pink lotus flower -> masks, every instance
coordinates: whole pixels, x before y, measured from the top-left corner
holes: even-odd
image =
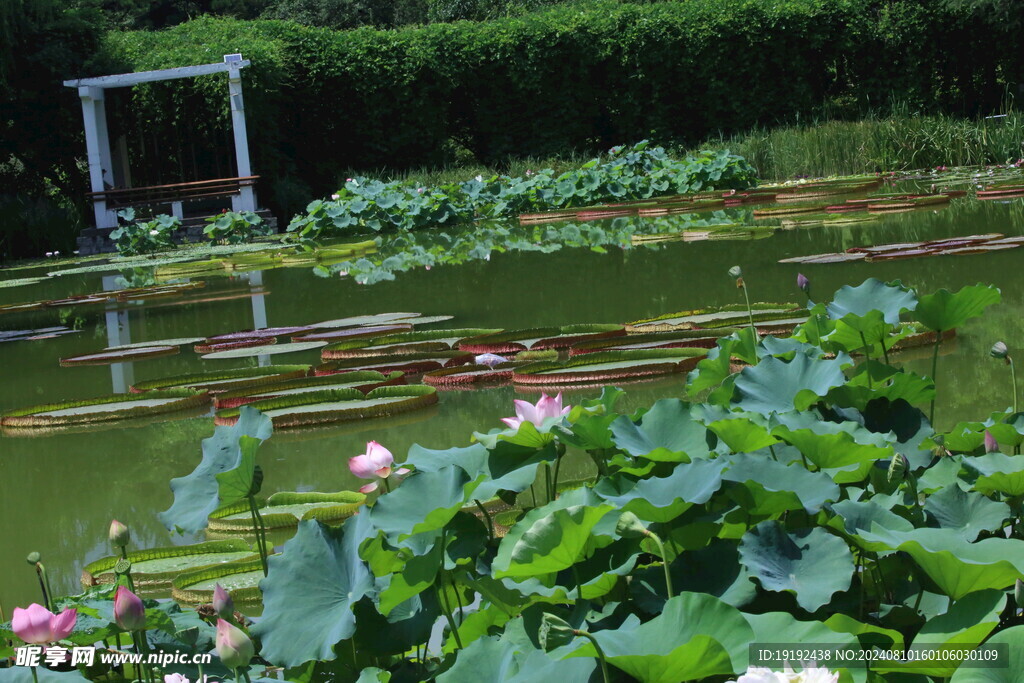
[[[366,452],[349,459],[348,464],[350,471],[356,476],[363,479],[375,479],[386,480],[391,476],[394,458],[391,452],[376,441],[367,442]],[[380,482],[374,481],[358,489],[362,493],[368,493],[376,490]],[[400,468],[393,472],[398,475],[407,474],[410,470],[406,468]]]
[[[243,631],[222,619],[218,619],[215,646],[218,655],[225,666],[230,669],[236,669],[248,665],[255,653],[252,641]]]
[[[164,674],[164,683],[191,683],[190,679],[180,673]],[[195,683],[207,683],[208,677],[205,675],[197,679]]]
[[[119,586],[114,596],[114,615],[116,623],[123,629],[130,632],[145,630],[146,623],[145,608],[142,600],[125,586]]]
[[[991,434],[987,429],[984,434],[984,442],[985,452],[988,453],[999,452],[999,445],[997,441]]]
[[[539,401],[535,405],[523,400],[514,400],[516,416],[502,419],[511,429],[518,430],[523,422],[529,422],[538,427],[542,427],[545,421],[550,418],[556,418],[566,415],[570,410],[572,406],[562,406],[562,395],[560,391],[557,396],[553,398],[544,393]]]
[[[77,618],[77,609],[65,609],[59,615],[55,615],[40,604],[33,603],[26,609],[15,607],[11,624],[12,629],[17,636],[26,643],[35,645],[58,641],[67,637],[73,629]]]

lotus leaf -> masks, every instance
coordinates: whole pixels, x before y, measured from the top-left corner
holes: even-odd
[[[958,531],[967,542],[975,541],[981,533],[997,531],[1002,527],[1003,521],[1012,516],[1010,508],[1007,504],[990,500],[980,493],[966,492],[955,482],[928,497],[923,508],[930,521],[942,528]]]
[[[812,359],[803,354],[798,354],[787,363],[772,356],[763,357],[756,366],[743,368],[736,380],[737,405],[744,410],[764,414],[787,412],[793,410],[805,410],[833,387],[842,385],[846,381],[842,369],[846,365],[841,359],[829,360]]]
[[[610,426],[614,444],[631,455],[663,462],[684,462],[690,459],[708,457],[709,453],[707,430],[704,426],[694,421],[690,415],[689,405],[677,399],[660,399],[642,417],[638,425],[626,416],[620,416]]]
[[[974,317],[978,317],[990,306],[1001,301],[1001,291],[993,286],[975,285],[964,287],[955,294],[943,288],[933,294],[921,296],[915,313],[917,320],[932,331],[945,331],[955,329]]]

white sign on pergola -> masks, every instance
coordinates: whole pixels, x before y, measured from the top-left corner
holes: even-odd
[[[228,76],[229,96],[238,176],[244,178],[252,176],[248,148],[240,69],[250,65],[250,61],[242,59],[240,54],[225,55],[223,63],[218,63],[125,74],[110,75],[64,81],[65,86],[78,89],[82,104],[91,188],[93,195],[96,228],[112,228],[118,225],[116,212],[110,209],[104,193],[107,189],[104,178],[104,173],[112,173],[112,156],[105,109],[105,90],[109,88],[129,87],[142,83],[201,76],[226,72]],[[231,197],[233,211],[256,211],[254,188],[251,184],[240,184],[238,194]],[[182,213],[181,202],[172,202],[172,212],[180,218]]]

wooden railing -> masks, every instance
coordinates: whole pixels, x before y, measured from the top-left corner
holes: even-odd
[[[255,185],[260,176],[241,177],[218,179],[174,184],[105,190],[101,192],[91,192],[87,195],[94,201],[105,201],[109,208],[154,204],[179,203],[204,199],[230,196],[239,194],[244,187]]]

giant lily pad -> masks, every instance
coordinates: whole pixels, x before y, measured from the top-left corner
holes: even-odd
[[[261,559],[253,559],[229,562],[182,573],[174,578],[171,585],[171,598],[183,604],[193,606],[212,603],[215,589],[219,585],[228,592],[236,606],[258,606],[262,598],[258,583],[264,578]]]
[[[295,395],[333,389],[356,389],[365,393],[379,386],[390,384],[405,384],[404,375],[399,372],[392,372],[387,376],[375,371],[358,371],[324,376],[302,377],[254,387],[249,387],[225,392],[216,396],[214,400],[217,410],[237,407],[245,404],[277,397]]]
[[[260,347],[276,344],[277,340],[272,336],[268,337],[241,337],[218,341],[205,340],[201,343],[193,345],[193,352],[201,354],[208,354],[237,349],[243,349],[253,347]]]
[[[65,367],[81,365],[106,365],[114,363],[142,360],[157,357],[172,355],[179,353],[179,347],[171,345],[163,346],[149,346],[138,348],[104,351],[65,358],[60,358],[60,365]]]
[[[372,370],[384,373],[396,371],[402,372],[408,375],[421,373],[446,367],[453,367],[474,362],[474,354],[458,351],[449,352],[415,353],[398,355],[392,359],[387,361],[379,358],[361,358],[337,360],[331,361],[318,366],[314,370],[315,375],[325,375],[356,370]]]
[[[212,336],[207,338],[207,342],[213,344],[238,340],[244,340],[258,338],[265,338],[296,335],[311,332],[314,328],[307,326],[288,326],[284,327],[262,328],[255,330],[246,330]]]
[[[421,314],[410,312],[397,312],[393,313],[386,313],[358,316],[352,316],[344,318],[329,320],[311,324],[310,327],[321,329],[330,329],[369,326],[374,326],[385,325],[395,320],[404,320],[409,323],[408,319],[417,317]]]
[[[310,332],[292,337],[293,342],[303,342],[322,341],[327,343],[347,340],[379,337],[412,330],[412,325],[407,323],[392,323],[385,325],[354,327]]]
[[[394,415],[426,407],[437,402],[436,390],[432,387],[412,385],[408,386],[384,386],[374,389],[365,395],[356,389],[329,389],[300,394],[281,396],[254,402],[248,405],[259,410],[273,421],[275,428],[287,428]],[[232,408],[218,411],[214,422],[219,425],[233,425],[239,418],[239,409]]]
[[[316,341],[296,342],[268,345],[269,341],[265,339],[261,345],[218,351],[201,355],[204,360],[245,358],[258,356],[300,352],[318,348],[325,346],[327,342],[323,341]]]
[[[748,309],[742,304],[678,312],[627,323],[626,328],[629,333],[666,332],[691,329],[731,327],[741,326],[749,320]],[[807,318],[802,308],[795,304],[753,303],[751,307],[755,324],[779,321],[795,318],[802,319]]]
[[[206,404],[211,400],[208,394],[187,389],[175,389],[161,392],[148,392],[134,396],[114,395],[68,402],[42,405],[8,411],[0,415],[0,424],[4,427],[47,427],[77,425],[139,418],[185,410]]]
[[[389,356],[393,354],[424,353],[453,350],[463,339],[480,335],[493,334],[502,331],[498,329],[476,328],[433,330],[425,331],[420,330],[364,339],[358,339],[333,343],[324,348],[321,355],[324,360],[368,357]]]
[[[257,555],[243,539],[227,539],[190,545],[162,547],[128,552],[128,559],[132,562],[131,571],[134,582],[138,588],[151,592],[167,590],[173,579],[181,573],[241,560],[259,559]],[[87,564],[83,570],[81,579],[83,587],[113,583],[115,579],[114,567],[121,556],[109,556]]]
[[[511,330],[494,334],[477,336],[462,340],[457,347],[461,350],[478,354],[485,353],[505,354],[516,353],[527,350],[537,350],[567,348],[578,342],[594,339],[621,336],[625,335],[624,327],[617,325],[598,325],[574,325],[558,327]]]
[[[691,368],[705,355],[705,350],[698,348],[680,348],[676,349],[658,349],[634,351],[610,351],[571,357],[567,362],[536,362],[517,368],[513,374],[513,382],[525,384],[577,384],[612,381],[622,379],[654,376],[682,372]]]
[[[225,391],[276,383],[305,376],[310,369],[309,365],[273,365],[269,366],[242,368],[231,370],[222,370],[196,374],[174,376],[136,383],[130,389],[133,393],[178,388],[187,388],[208,391],[212,394]]]
[[[291,527],[306,519],[315,519],[327,523],[339,523],[356,512],[365,501],[366,495],[357,492],[343,491],[335,493],[305,492],[279,492],[270,496],[266,505],[259,509],[265,527],[272,529]],[[252,521],[248,502],[244,501],[218,510],[209,517],[208,530],[216,532],[252,533]]]

